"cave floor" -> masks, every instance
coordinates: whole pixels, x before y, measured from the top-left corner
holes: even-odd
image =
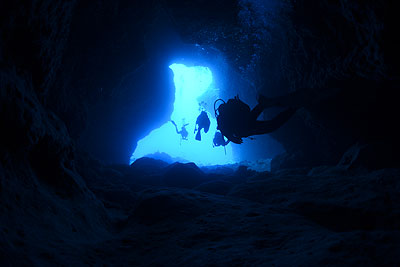
[[[86,264],[96,264],[100,262],[113,265],[152,266],[292,266],[339,265],[388,266],[399,264],[400,240],[400,193],[399,170],[391,169],[356,174],[334,168],[320,167],[307,173],[303,170],[286,170],[273,174],[269,173],[243,172],[226,175],[206,174],[208,181],[193,188],[181,188],[177,186],[167,186],[161,176],[155,174],[139,175],[123,168],[116,171],[110,179],[87,181],[89,187],[103,202],[113,220],[111,237],[88,247],[82,256]]]

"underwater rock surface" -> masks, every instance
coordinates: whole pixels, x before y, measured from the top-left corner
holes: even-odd
[[[340,167],[328,167],[305,174],[302,170],[289,170],[276,173],[238,172],[231,174],[207,174],[209,179],[192,189],[187,188],[187,181],[197,184],[200,180],[193,174],[200,171],[193,166],[188,167],[182,164],[166,165],[156,172],[148,170],[139,175],[133,171],[134,167],[102,166],[95,162],[87,162],[80,167],[97,173],[90,179],[85,179],[93,195],[92,200],[79,200],[80,205],[91,202],[104,204],[104,208],[85,210],[77,217],[72,213],[65,213],[76,200],[69,198],[63,200],[53,197],[45,202],[37,198],[36,212],[20,213],[19,218],[27,222],[14,233],[11,226],[3,223],[0,260],[4,264],[27,263],[37,265],[73,262],[95,265],[133,265],[137,266],[164,265],[168,262],[175,266],[204,266],[212,264],[216,266],[238,265],[277,266],[290,265],[304,266],[315,265],[378,265],[389,266],[398,264],[397,256],[400,249],[400,199],[397,192],[400,188],[400,171],[396,169],[384,169],[372,172],[351,172]],[[175,183],[169,187],[160,179],[158,184],[141,183],[156,176],[162,177],[172,168],[177,169]],[[39,224],[35,223],[37,216],[51,219]],[[8,200],[8,213],[18,208]],[[53,215],[37,212],[45,208]],[[99,211],[104,215],[93,222]],[[61,233],[52,236],[52,230]],[[33,236],[38,236],[33,244]],[[88,220],[92,221],[90,228]]]
[[[137,1],[13,1],[0,1],[0,128],[3,137],[0,141],[0,266],[103,265],[154,266],[323,266],[330,265],[399,266],[400,240],[400,190],[398,110],[399,74],[399,44],[397,30],[398,10],[392,4],[373,1],[284,1],[232,1],[220,0],[188,1],[149,1],[142,4]],[[255,172],[243,166],[233,170],[228,167],[199,168],[192,163],[174,163],[142,158],[130,166],[126,164],[137,141],[148,131],[162,124],[172,109],[171,73],[165,73],[163,65],[176,55],[194,55],[206,61],[214,54],[225,59],[227,86],[221,89],[226,99],[238,93],[246,99],[255,99],[256,92],[271,97],[312,88],[317,100],[303,108],[289,123],[271,135],[283,145],[287,152],[271,160],[272,172]],[[189,43],[192,48],[182,53],[176,52]],[[272,117],[272,111],[264,113],[264,120]]]

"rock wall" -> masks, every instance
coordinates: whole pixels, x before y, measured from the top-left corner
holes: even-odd
[[[167,33],[169,29],[167,23],[160,23],[165,28],[160,30],[165,38],[160,40],[152,35],[154,24],[158,24],[157,19],[162,12],[155,1],[138,2],[122,1],[78,1],[72,16],[70,36],[63,60],[63,70],[60,74],[60,91],[53,98],[59,100],[53,108],[66,123],[70,133],[82,149],[88,151],[95,157],[109,163],[129,163],[129,159],[136,145],[136,141],[143,137],[142,135],[162,124],[172,110],[173,96],[172,71],[168,73],[168,61],[165,55],[171,50],[169,46],[176,41]],[[155,54],[156,50],[165,52]]]
[[[0,125],[3,137],[0,142],[0,220],[1,224],[0,245],[0,262],[12,265],[33,265],[32,260],[39,256],[60,262],[65,255],[59,254],[54,258],[48,251],[57,250],[68,250],[62,242],[70,237],[76,245],[83,240],[105,237],[108,218],[102,204],[87,187],[75,166],[76,155],[74,141],[70,138],[63,121],[47,108],[51,92],[57,90],[55,86],[55,76],[59,68],[69,26],[70,15],[73,2],[59,1],[32,1],[28,4],[23,1],[14,1],[9,5],[3,1],[0,5],[1,14],[0,73]],[[20,251],[25,250],[22,257]]]
[[[17,266],[69,264],[148,265],[176,261],[183,266],[206,262],[221,265],[248,264],[242,260],[251,255],[250,264],[265,264],[266,260],[278,265],[293,265],[301,256],[305,266],[314,263],[395,265],[399,246],[398,170],[386,170],[357,174],[361,167],[371,170],[398,166],[398,106],[397,102],[399,45],[392,23],[397,16],[395,7],[362,1],[319,2],[295,1],[286,3],[255,1],[180,1],[147,2],[143,5],[130,1],[22,1],[0,1],[0,127],[3,137],[0,141],[0,264]],[[106,167],[80,150],[85,149],[101,160],[123,162],[143,132],[162,122],[168,112],[172,97],[168,92],[161,98],[152,97],[163,91],[172,77],[160,73],[180,36],[166,37],[178,32],[184,43],[197,43],[222,54],[248,85],[269,96],[278,96],[310,86],[317,100],[305,107],[286,125],[271,135],[284,145],[287,153],[274,159],[271,164],[278,174],[253,172],[241,167],[235,173],[222,169],[220,174],[206,174],[191,163],[170,165],[146,159],[133,166],[117,165]],[[317,167],[308,172],[309,167],[339,163],[338,167]],[[271,250],[278,251],[277,257],[265,258]],[[298,246],[299,242],[316,245]],[[162,31],[155,29],[164,24]],[[161,257],[154,257],[155,250]]]

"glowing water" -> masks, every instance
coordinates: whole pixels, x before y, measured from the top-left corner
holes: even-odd
[[[136,149],[131,158],[131,162],[138,158],[158,152],[164,152],[175,158],[180,158],[189,161],[194,162],[199,165],[208,165],[227,164],[234,163],[232,151],[230,144],[226,146],[226,156],[223,147],[213,147],[213,138],[216,130],[217,124],[213,114],[213,101],[219,98],[217,89],[212,88],[212,74],[209,68],[200,66],[192,67],[188,67],[182,64],[173,64],[169,67],[174,72],[175,96],[174,109],[170,119],[175,121],[179,131],[184,124],[189,123],[186,127],[189,134],[187,140],[182,140],[180,135],[176,131],[175,127],[170,121],[165,123],[159,128],[154,130],[147,136],[139,141]],[[201,132],[202,141],[195,140],[194,130],[197,116],[201,113],[200,105],[201,101],[207,105],[202,104],[203,109],[206,109],[211,123],[209,131],[205,134],[203,129]]]

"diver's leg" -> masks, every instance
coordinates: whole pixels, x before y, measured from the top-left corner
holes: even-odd
[[[298,108],[310,105],[316,97],[316,92],[312,89],[302,89],[286,94],[286,95],[270,98],[268,98],[260,94],[258,100],[260,104],[264,105],[264,109],[270,107],[274,106]]]
[[[201,134],[199,129],[195,137],[196,140],[201,141]]]
[[[263,104],[258,103],[251,111],[250,113],[251,119],[256,120],[264,110],[265,108]]]
[[[282,98],[268,98],[263,95],[260,94],[258,97],[258,103],[251,111],[251,118],[254,120],[256,120],[265,109],[276,106],[283,106],[285,105],[281,103]]]
[[[292,92],[286,95],[281,96],[273,98],[273,102],[274,100],[276,104],[277,102],[277,106],[299,108],[303,106],[304,106],[308,96],[308,91],[304,90],[297,90],[299,91]]]
[[[297,110],[297,108],[289,108],[284,111],[280,113],[274,118],[270,120],[266,121],[256,121],[255,126],[252,132],[253,136],[254,135],[264,134],[272,132],[276,130],[286,123],[295,113]]]
[[[275,102],[279,106],[291,107],[294,108],[309,107],[322,100],[332,96],[336,94],[339,90],[318,90],[314,88],[302,88],[288,94],[270,99],[271,102]]]

